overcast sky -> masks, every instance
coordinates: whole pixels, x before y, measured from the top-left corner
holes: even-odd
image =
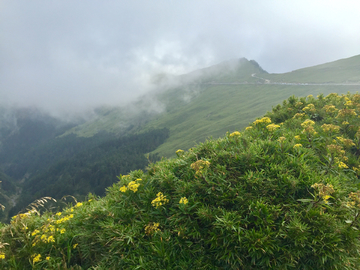
[[[338,0],[281,0],[181,0],[116,0],[85,0],[0,0],[0,100],[10,104],[39,106],[54,113],[77,112],[87,108],[104,104],[123,104],[148,91],[151,77],[160,73],[181,74],[226,60],[243,57],[256,60],[266,71],[273,73],[285,72],[360,54],[360,1]]]

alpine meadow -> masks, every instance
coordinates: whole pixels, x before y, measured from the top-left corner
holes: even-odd
[[[1,108],[0,150],[0,203],[5,207],[0,225],[0,264],[2,269],[262,269],[360,269],[360,120],[360,55],[282,74],[267,73],[256,61],[243,58],[225,62],[180,76],[160,75],[154,81],[156,91],[144,95],[134,103],[123,107],[100,107],[91,119],[68,123],[35,110]]]

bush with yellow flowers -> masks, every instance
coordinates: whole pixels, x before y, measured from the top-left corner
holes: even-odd
[[[360,95],[345,95],[331,94],[327,96],[299,98],[291,97],[240,132],[229,133],[217,140],[209,140],[187,151],[178,150],[175,158],[163,160],[149,166],[147,172],[137,171],[119,177],[119,182],[108,188],[106,197],[98,198],[90,194],[87,201],[72,203],[56,214],[49,211],[42,214],[36,211],[18,214],[8,226],[3,224],[0,230],[0,264],[3,269],[339,269],[360,269],[360,192],[359,188],[360,166]]]

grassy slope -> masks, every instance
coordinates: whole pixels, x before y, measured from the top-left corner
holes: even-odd
[[[166,114],[159,118],[148,123],[145,128],[157,128],[168,127],[170,130],[170,136],[164,144],[157,148],[154,152],[167,157],[173,156],[177,149],[188,149],[196,143],[204,141],[206,138],[211,136],[215,138],[222,136],[228,131],[230,132],[244,128],[251,122],[268,111],[274,106],[291,95],[304,96],[311,94],[315,96],[320,93],[327,94],[334,92],[342,93],[351,92],[355,92],[360,88],[345,86],[319,86],[315,87],[305,86],[259,85],[225,85],[220,86],[204,86],[203,92],[188,104],[174,112]]]
[[[331,83],[354,82],[360,82],[360,55],[359,55],[348,58],[339,60],[332,62],[305,68],[282,74],[270,74],[262,76],[262,77],[270,79],[273,81],[296,82],[307,82],[320,83],[325,82]]]
[[[89,200],[68,206],[61,212],[47,212],[41,215],[36,210],[39,206],[33,206],[33,210],[16,216],[9,225],[0,224],[0,265],[4,269],[210,269],[275,269],[280,270],[303,269],[353,270],[359,269],[360,225],[358,221],[360,208],[359,175],[360,131],[359,127],[360,95],[330,95],[324,98],[289,98],[283,106],[277,106],[263,118],[251,124],[251,128],[238,133],[229,134],[217,140],[210,140],[186,152],[177,152],[178,157],[151,164],[148,172],[134,171],[128,175],[119,177],[120,181],[109,188],[106,196],[102,198],[89,195]]]
[[[274,82],[336,82],[355,82],[360,80],[360,55],[354,57],[282,74],[266,74],[256,62],[243,59],[225,62],[218,65],[189,73],[180,77],[180,81],[185,82],[183,86],[178,87],[156,94],[156,98],[150,95],[138,102],[137,108],[144,108],[149,107],[152,99],[166,105],[165,112],[159,115],[150,117],[146,110],[135,116],[127,110],[123,111],[116,109],[110,111],[105,115],[97,120],[78,127],[74,131],[81,136],[91,136],[99,130],[104,130],[116,132],[120,126],[129,129],[129,132],[143,132],[152,128],[161,128],[165,127],[170,129],[170,138],[154,152],[166,157],[173,156],[177,149],[187,149],[211,136],[215,138],[222,136],[225,132],[243,128],[255,119],[271,109],[275,105],[292,95],[305,96],[311,94],[315,96],[321,93],[326,95],[333,92],[342,93],[359,91],[360,86],[333,86],[329,85],[317,86],[250,84],[226,85],[209,85],[208,82],[222,83],[243,82],[254,83],[263,81],[250,76],[254,73],[260,77],[269,79]],[[134,127],[130,126],[131,122],[140,123]]]

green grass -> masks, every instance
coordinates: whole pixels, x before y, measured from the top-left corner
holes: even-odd
[[[244,128],[258,117],[264,114],[281,101],[293,95],[297,95],[306,96],[311,94],[315,96],[321,93],[326,95],[333,92],[344,93],[348,91],[354,92],[359,88],[346,86],[318,86],[314,87],[304,86],[260,85],[223,85],[221,86],[203,86],[201,93],[188,104],[183,106],[172,112],[165,113],[154,120],[145,125],[144,129],[169,127],[170,131],[170,136],[165,143],[156,149],[153,153],[157,153],[162,156],[170,157],[175,155],[175,151],[179,149],[187,150],[195,144],[201,142],[210,137],[217,138],[224,135],[228,131],[230,132]]]
[[[310,67],[305,68],[282,74],[264,74],[260,76],[275,82],[283,82],[320,83],[340,83],[353,82],[360,83],[360,55],[359,55],[348,58],[339,60],[332,62]]]

